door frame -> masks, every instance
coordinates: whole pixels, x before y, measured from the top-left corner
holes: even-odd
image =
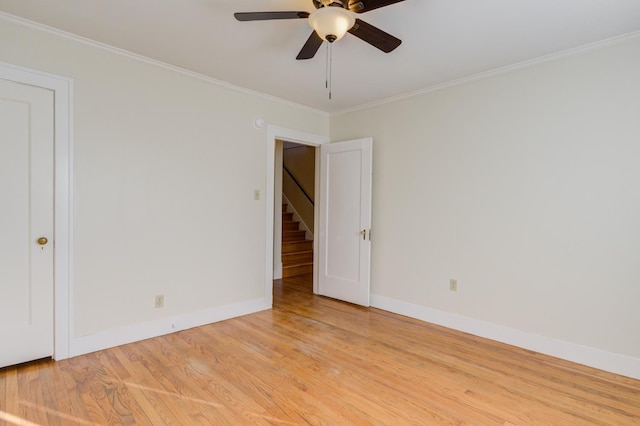
[[[59,360],[69,358],[72,318],[72,248],[72,207],[73,203],[72,190],[72,152],[73,80],[71,79],[6,63],[0,61],[0,78],[54,91],[54,237],[53,241],[54,259],[54,348],[53,358]]]
[[[330,142],[330,137],[311,134],[295,130],[271,125],[267,125],[267,161],[266,168],[267,174],[265,195],[266,213],[266,233],[265,298],[268,306],[273,306],[273,283],[275,266],[274,261],[274,254],[277,248],[282,246],[274,237],[277,230],[275,220],[276,216],[281,218],[282,201],[281,184],[280,185],[280,193],[276,193],[278,175],[282,176],[282,156],[276,156],[276,141],[287,141],[317,147]],[[319,155],[316,155],[314,194],[314,229],[317,229],[318,222],[319,170]],[[314,268],[313,291],[317,294],[317,274],[318,238],[314,238]]]

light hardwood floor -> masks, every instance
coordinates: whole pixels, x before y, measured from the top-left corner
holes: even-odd
[[[640,425],[640,381],[634,380],[442,328],[375,309],[368,309],[312,295],[309,275],[275,282],[275,309],[58,362],[45,361],[0,370],[0,424],[48,425],[87,424],[196,425],[297,424],[474,425]]]

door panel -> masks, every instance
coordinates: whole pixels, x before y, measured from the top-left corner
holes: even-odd
[[[370,283],[370,243],[372,138],[326,144],[320,147],[321,162],[320,170],[319,259],[319,294],[369,307]]]
[[[2,204],[0,211],[0,329],[0,367],[53,355],[53,130],[53,93],[48,90],[0,79],[0,197]],[[43,236],[49,241],[42,245],[36,241]]]

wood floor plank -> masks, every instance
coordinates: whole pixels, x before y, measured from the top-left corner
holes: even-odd
[[[0,369],[0,412],[6,412],[7,408],[6,406],[8,398],[7,393],[7,383],[8,379],[6,374],[2,374]],[[0,426],[3,426],[3,421],[0,417]]]
[[[28,425],[245,425],[381,425],[640,425],[640,381],[597,370],[376,309],[364,308],[311,294],[311,275],[281,279],[274,284],[274,309],[66,360],[26,364],[0,370],[0,426],[23,422]]]
[[[185,413],[184,409],[173,395],[172,389],[167,392],[161,372],[165,367],[165,363],[150,363],[146,358],[150,350],[142,342],[136,347],[143,350],[136,350],[133,345],[126,345],[115,349],[111,353],[126,372],[123,384],[136,402],[139,408],[135,413],[134,419],[147,417],[151,424],[178,424],[175,420]]]
[[[325,350],[323,346],[318,344],[309,344],[303,340],[296,340],[296,334],[292,332],[271,328],[263,334],[269,336],[275,333],[282,339],[297,347],[296,354],[291,354],[286,347],[282,353],[283,362],[290,366],[297,362],[296,369],[312,369],[315,374],[312,378],[320,378],[323,382],[318,386],[325,387],[339,377],[342,388],[348,388],[357,394],[368,384],[362,382],[376,379],[375,372],[379,370],[380,366],[371,364],[372,359],[364,363],[362,369],[357,365],[361,363],[361,359],[354,359],[352,354],[347,354],[352,348],[341,350],[337,349],[342,339],[337,342],[329,340],[327,336],[318,337],[332,347],[331,351]],[[380,393],[373,397],[369,396],[365,399],[358,401],[357,405],[368,404],[380,397]],[[395,413],[399,416],[406,415],[411,404],[405,403],[402,409],[404,413]],[[304,334],[319,336],[320,334],[306,329]],[[255,320],[250,326],[256,331],[260,325]],[[386,409],[392,412],[397,409],[391,405]],[[386,402],[377,402],[376,407],[384,406]],[[386,397],[389,401],[393,401],[393,396]],[[387,384],[378,385],[384,389]],[[341,367],[336,367],[337,363]]]
[[[39,379],[39,371],[41,367],[35,363],[30,363],[23,366],[19,369],[18,380],[18,387],[20,398],[28,401],[37,407],[43,407],[44,403],[42,382]],[[47,424],[47,416],[46,412],[40,409],[31,409],[23,404],[20,407],[19,415],[27,417],[33,422],[37,424]]]
[[[0,405],[7,416],[12,416],[14,415],[19,416],[20,407],[18,401],[19,401],[18,390],[18,371],[17,367],[9,367],[0,370],[0,375],[2,376],[5,383],[5,391],[4,393],[5,401],[1,402]],[[9,423],[3,419],[0,425],[5,425]]]
[[[91,424],[80,420],[86,417],[86,412],[81,407],[74,403],[67,392],[60,374],[60,370],[55,367],[55,361],[51,361],[42,362],[38,370],[39,376],[39,380],[43,387],[44,404],[40,406],[25,400],[21,402],[32,410],[41,410],[47,413],[47,425],[66,425],[72,423]]]
[[[236,420],[240,423],[248,421],[254,413],[259,415],[264,413],[262,406],[247,396],[234,382],[237,376],[229,377],[230,371],[235,371],[235,363],[226,361],[226,355],[220,351],[209,351],[208,347],[215,339],[203,338],[199,331],[189,330],[177,334],[174,343],[176,350],[188,352],[193,349],[202,356],[200,358],[190,357],[184,364],[184,375],[192,385],[187,387],[185,394],[195,401],[208,401],[215,406],[218,410],[235,412],[241,417]]]

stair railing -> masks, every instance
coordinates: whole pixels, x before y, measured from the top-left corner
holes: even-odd
[[[311,204],[312,206],[314,205],[314,201],[312,199],[299,182],[295,177],[288,169],[285,165],[283,165],[283,169],[301,191],[307,199]]]

